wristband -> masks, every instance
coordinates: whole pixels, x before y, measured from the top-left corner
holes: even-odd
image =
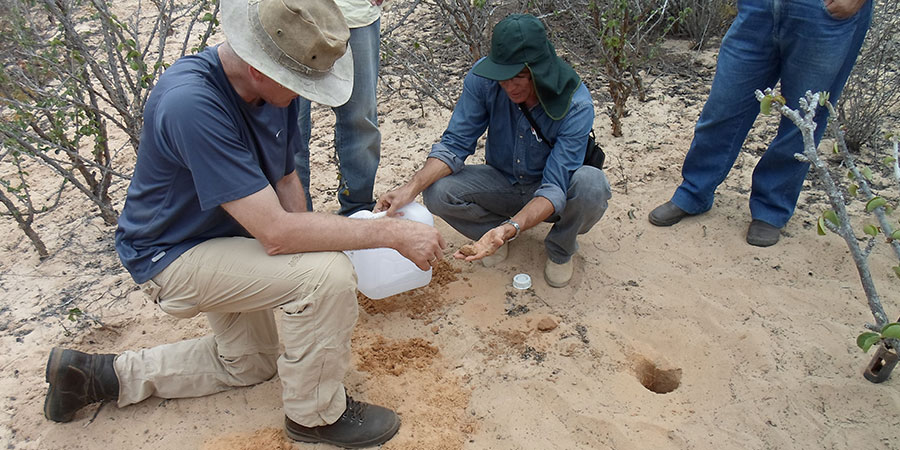
[[[505,241],[509,242],[516,239],[518,236],[520,232],[520,225],[516,222],[509,219],[501,223],[501,226],[507,224],[511,224],[515,229],[515,235]]]

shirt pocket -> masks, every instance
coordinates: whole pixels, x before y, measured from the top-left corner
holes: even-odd
[[[539,141],[530,128],[523,146],[523,150],[525,161],[525,168],[530,175],[534,176],[538,176],[542,173],[551,150],[549,144],[545,141]]]

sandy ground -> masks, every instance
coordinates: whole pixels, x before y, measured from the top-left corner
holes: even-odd
[[[774,248],[755,248],[743,241],[749,218],[747,199],[752,169],[774,128],[772,119],[761,119],[710,212],[665,229],[648,224],[646,213],[670,196],[680,179],[680,167],[714,69],[715,49],[698,54],[680,50],[692,76],[667,75],[652,85],[648,103],[631,102],[632,115],[624,120],[625,137],[611,138],[604,103],[597,102],[596,132],[610,156],[607,170],[615,195],[602,221],[580,240],[575,277],[565,289],[550,288],[543,279],[545,224],[528,231],[512,244],[508,261],[492,269],[455,260],[449,255],[467,241],[439,219],[435,223],[451,245],[430,286],[383,300],[360,299],[360,319],[353,339],[354,360],[345,384],[356,398],[389,406],[401,414],[403,427],[384,449],[900,449],[900,394],[897,377],[877,386],[860,376],[870,357],[856,348],[855,337],[871,317],[846,248],[838,236],[817,237],[814,223],[823,206],[822,194],[808,183],[796,213]],[[113,248],[113,231],[73,194],[38,226],[53,255],[41,262],[11,220],[0,221],[0,377],[0,441],[11,449],[252,449],[331,448],[289,443],[283,435],[279,379],[202,398],[174,400],[152,399],[121,409],[113,405],[86,408],[69,424],[56,424],[43,419],[44,365],[53,346],[112,353],[205,335],[208,329],[203,319],[179,320],[166,315],[145,299],[119,264]],[[447,111],[396,96],[380,105],[384,153],[375,191],[382,193],[403,182],[419,167],[450,116]],[[317,210],[336,211],[330,110],[316,108],[313,143],[314,191]],[[885,248],[873,255],[873,265],[886,310],[897,313],[900,300]],[[534,288],[516,291],[510,283],[516,273],[531,274]],[[66,318],[72,307],[85,312],[81,317]],[[123,198],[125,185],[118,185],[113,195]]]

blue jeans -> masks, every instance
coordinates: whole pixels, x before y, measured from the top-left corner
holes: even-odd
[[[774,86],[780,80],[782,94],[791,108],[798,109],[798,101],[807,92],[829,91],[832,103],[836,103],[858,55],[871,20],[873,2],[869,1],[855,16],[842,20],[834,19],[828,13],[822,0],[738,0],[738,15],[721,43],[716,71],[710,94],[696,125],[694,138],[682,168],[683,181],[673,196],[672,202],[687,213],[698,214],[711,209],[716,188],[727,176],[760,109],[753,92]],[[803,151],[802,135],[789,119],[782,118],[775,137],[754,169],[749,203],[752,217],[780,228],[784,226],[793,214],[809,165],[796,159],[793,154]],[[819,107],[816,116],[815,143],[821,139],[827,122],[827,109]]]
[[[514,215],[530,201],[541,184],[540,182],[525,185],[509,183],[504,175],[489,165],[466,165],[460,172],[440,179],[423,192],[423,198],[427,208],[469,239],[476,240],[489,230]],[[544,241],[549,259],[558,264],[568,262],[578,249],[576,235],[587,233],[600,219],[606,211],[611,194],[610,186],[603,171],[590,166],[583,166],[574,172],[570,180],[565,208],[562,215],[555,214],[546,220],[554,224]]]
[[[349,102],[333,109],[336,119],[334,139],[336,153],[339,161],[340,181],[337,195],[341,206],[339,214],[348,215],[363,209],[370,210],[374,208],[373,190],[376,172],[380,159],[381,134],[378,128],[376,92],[380,53],[380,19],[365,27],[350,29],[350,40],[354,69],[354,83]],[[299,126],[300,130],[300,148],[294,155],[296,170],[306,192],[308,210],[312,210],[310,191],[309,144],[311,130],[310,111],[310,101],[300,98]]]

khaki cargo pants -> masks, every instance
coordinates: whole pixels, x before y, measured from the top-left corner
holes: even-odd
[[[214,333],[210,336],[163,345],[138,351],[126,351],[115,359],[115,369],[120,381],[119,407],[136,403],[149,397],[176,398],[204,396],[235,387],[253,385],[272,378],[277,372],[281,377],[285,415],[304,426],[317,426],[334,423],[344,411],[346,403],[343,379],[349,366],[351,333],[357,319],[356,276],[350,260],[342,252],[322,252],[269,256],[257,240],[241,237],[211,239],[196,246],[182,255],[143,287],[165,313],[184,319],[204,312]],[[273,308],[283,310],[282,329],[284,352],[279,355],[279,343]]]

